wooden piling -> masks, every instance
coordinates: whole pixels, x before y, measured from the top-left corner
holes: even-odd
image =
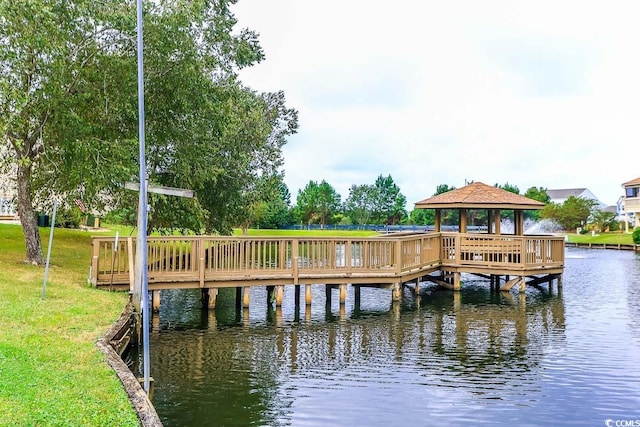
[[[242,297],[243,295],[242,302],[243,300],[242,304],[243,308],[248,309],[250,304],[250,289],[252,289],[248,286],[245,286],[243,289]]]
[[[274,293],[275,287],[272,285],[268,285],[270,286],[266,286],[267,296],[267,305],[270,305],[274,299]]]
[[[455,272],[453,275],[453,290],[456,291],[460,291],[461,289],[461,275],[459,272]]]
[[[402,298],[402,290],[401,283],[397,282],[392,285],[392,300],[395,301],[400,301]]]
[[[218,288],[209,288],[208,290],[207,307],[210,311],[211,310],[215,309],[218,292]]]
[[[235,300],[236,310],[239,311],[242,305],[242,288],[240,287],[236,287],[235,290],[236,290],[235,295]]]
[[[339,287],[339,299],[340,305],[344,305],[346,303],[347,289],[347,284],[340,284]]]
[[[312,300],[311,284],[305,284],[305,304],[310,307]]]
[[[282,305],[283,298],[284,292],[284,285],[276,285],[275,288],[275,299],[276,307],[281,307]]]
[[[525,293],[526,289],[526,279],[523,275],[521,278],[520,276],[519,291],[521,294]]]
[[[160,308],[160,290],[154,290],[156,291],[152,291],[152,311],[155,312],[159,312]]]

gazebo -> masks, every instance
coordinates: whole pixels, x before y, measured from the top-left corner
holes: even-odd
[[[524,235],[524,210],[539,210],[544,208],[545,204],[511,192],[479,182],[473,182],[467,186],[431,197],[415,203],[415,207],[425,209],[435,209],[435,232],[441,232],[441,214],[443,209],[454,209],[459,211],[459,233],[467,233],[467,210],[487,210],[487,233],[501,235],[501,210],[514,210],[514,235]]]
[[[527,284],[536,284],[557,279],[560,286],[564,263],[564,238],[557,236],[525,236],[524,231],[524,210],[540,210],[546,205],[535,200],[478,182],[474,182],[466,186],[416,202],[415,207],[419,209],[435,209],[435,232],[441,235],[440,247],[442,264],[440,278],[426,277],[443,286],[457,290],[461,288],[460,273],[469,273],[490,279],[491,285],[507,291],[517,284],[522,293]],[[487,210],[487,233],[468,233],[468,210]],[[459,211],[458,232],[442,232],[442,212],[445,208]],[[502,234],[501,229],[501,217],[504,210],[514,212],[514,234]],[[500,286],[500,280],[503,275],[505,279],[504,285]]]

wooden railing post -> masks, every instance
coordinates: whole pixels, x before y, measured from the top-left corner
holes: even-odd
[[[396,263],[395,269],[398,275],[402,272],[403,265],[402,264],[402,242],[400,239],[396,239],[395,241],[394,239],[395,247],[395,258],[396,256],[395,265]]]
[[[129,282],[129,286],[131,293],[134,289],[135,273],[135,267],[134,269],[135,263],[134,258],[133,241],[133,237],[127,237],[127,256],[128,262]]]
[[[199,237],[196,241],[197,245],[198,263],[198,272],[199,284],[200,288],[204,288],[205,280],[205,243],[203,237]]]
[[[354,267],[354,260],[351,254],[352,254],[352,243],[351,239],[348,239],[345,243],[345,252],[344,256],[345,258],[345,262],[344,267],[350,270]]]
[[[98,271],[100,243],[93,239],[92,244],[92,250],[91,271],[91,275],[90,280],[92,285],[97,286]]]
[[[299,243],[297,239],[293,239],[291,242],[292,247],[291,250],[291,260],[292,274],[293,282],[296,286],[299,282],[298,253],[298,249]]]

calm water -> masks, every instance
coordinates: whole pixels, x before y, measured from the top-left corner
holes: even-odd
[[[354,307],[353,288],[349,287],[347,303],[341,313],[336,291],[331,309],[325,309],[324,287],[315,287],[312,309],[295,311],[293,286],[286,288],[282,311],[267,308],[265,288],[252,290],[249,315],[236,315],[233,289],[221,292],[215,314],[200,310],[199,294],[189,291],[163,292],[161,314],[154,318],[151,339],[151,373],[156,381],[153,402],[166,426],[240,426],[255,425],[286,426],[365,425],[370,426],[415,425],[604,426],[606,420],[640,420],[640,256],[629,252],[569,249],[563,287],[550,293],[547,286],[528,289],[525,298],[490,291],[487,282],[473,282],[472,276],[464,277],[463,291],[459,294],[424,284],[418,301],[407,290],[401,304],[392,304],[390,291],[363,288],[360,308]]]

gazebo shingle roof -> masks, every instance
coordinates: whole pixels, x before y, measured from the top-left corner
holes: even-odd
[[[464,187],[434,196],[415,203],[415,208],[432,209],[504,209],[536,210],[543,209],[546,204],[496,187],[490,186],[480,182],[474,182]]]

